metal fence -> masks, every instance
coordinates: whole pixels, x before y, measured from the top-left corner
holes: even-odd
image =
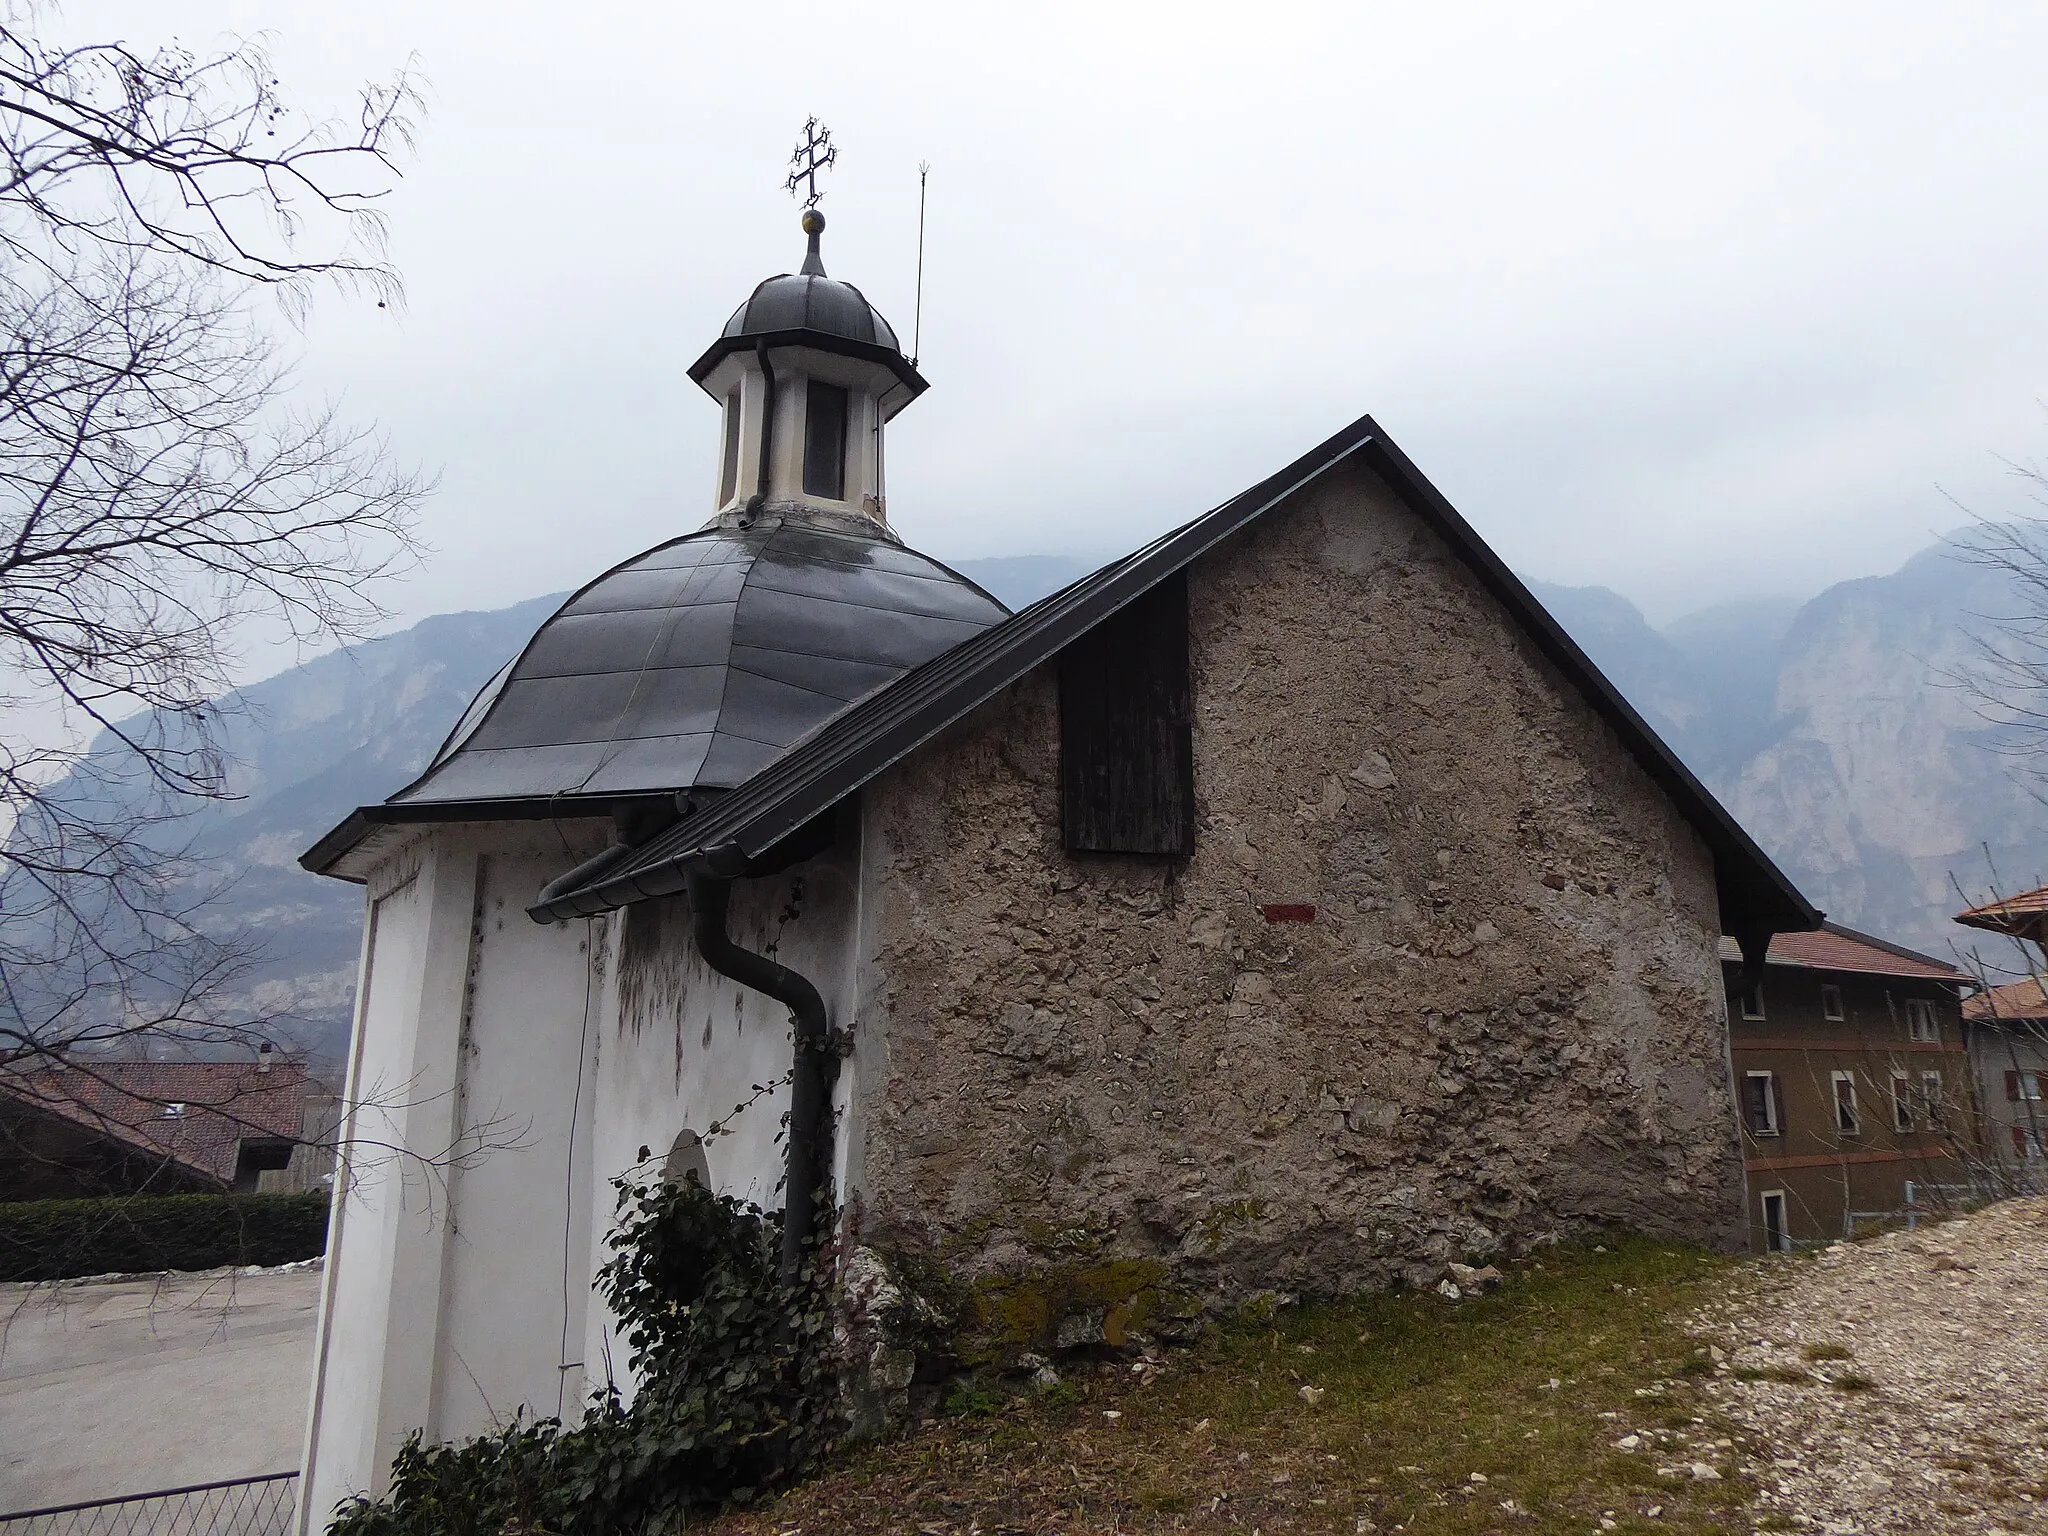
[[[89,1501],[0,1514],[0,1536],[288,1536],[293,1520],[299,1477],[295,1471],[254,1478],[208,1483],[105,1500]]]

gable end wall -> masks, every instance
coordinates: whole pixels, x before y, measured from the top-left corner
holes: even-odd
[[[1727,1247],[1739,1240],[1742,1183],[1729,1086],[1711,855],[1670,803],[1428,528],[1364,468],[1344,467],[1195,565],[1189,574],[1199,838],[1188,860],[1064,854],[1060,841],[1056,667],[1040,668],[869,788],[864,807],[875,909],[859,1028],[858,1190],[864,1234],[883,1247],[916,1249],[965,1281],[1093,1254],[1163,1260],[1178,1280],[1225,1299],[1271,1288],[1310,1295],[1433,1276],[1441,1262],[1615,1225]],[[1268,923],[1262,907],[1312,903],[1312,923]]]

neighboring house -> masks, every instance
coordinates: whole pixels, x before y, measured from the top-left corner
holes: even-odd
[[[261,1189],[319,1186],[326,1168],[306,1148],[309,1113],[333,1097],[312,1088],[303,1063],[272,1060],[267,1050],[259,1062],[74,1061],[55,1065],[39,1060],[0,1063],[0,1201],[142,1193],[251,1192]],[[290,1177],[295,1157],[302,1175]]]
[[[2048,1181],[2048,1066],[2048,1000],[2043,999],[2044,955],[2048,955],[2048,888],[2041,888],[1964,911],[1954,919],[1964,926],[2006,935],[2014,941],[2014,970],[2030,972],[2014,982],[1986,989],[1966,1004],[1965,1012],[1995,1170],[2005,1188],[2039,1191]]]
[[[1621,1228],[1731,1247],[1744,1237],[1718,936],[1732,932],[1760,965],[1772,933],[1816,927],[1816,914],[1378,425],[1363,417],[1250,490],[1017,614],[901,541],[885,516],[883,428],[925,385],[860,292],[825,276],[815,245],[800,272],[764,281],[689,373],[726,415],[705,522],[588,583],[476,699],[419,781],[343,820],[302,862],[366,887],[345,1186],[334,1220],[302,1510],[316,1520],[350,1492],[379,1493],[407,1433],[453,1441],[531,1413],[570,1416],[628,1355],[587,1283],[605,1251],[612,1179],[689,1168],[717,1191],[781,1209],[800,1240],[823,1193],[845,1218],[852,1263],[1020,1297],[1010,1352],[1112,1338],[1168,1295],[1217,1303],[1435,1279],[1445,1262]],[[393,1148],[443,1159],[431,1180]]]
[[[1983,991],[1965,1003],[1964,1012],[1985,1120],[1987,1145],[2010,1187],[2038,1190],[2048,1176],[2048,1001],[2039,978],[2029,978]]]
[[[1957,967],[1831,922],[1818,931],[1776,935],[1760,977],[1748,985],[1736,945],[1723,941],[1732,1062],[1743,1140],[1751,1247],[1758,1251],[1790,1251],[1795,1244],[1852,1236],[1861,1220],[1893,1217],[1969,1184],[1981,1145],[1958,1000],[1973,985]]]

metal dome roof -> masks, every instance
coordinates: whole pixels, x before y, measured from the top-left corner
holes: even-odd
[[[765,521],[747,529],[722,525],[660,546],[609,572],[571,598],[478,695],[424,774],[386,804],[416,806],[577,796],[616,797],[739,785],[801,736],[863,695],[1006,617],[1006,608],[966,578],[889,540],[789,521]]]
[[[805,225],[810,244],[800,271],[764,279],[730,318],[719,337],[688,371],[701,387],[720,362],[736,351],[750,350],[756,346],[808,346],[882,364],[894,372],[914,397],[928,386],[905,355],[894,330],[855,285],[826,276],[818,246],[824,220],[808,209]]]
[[[855,285],[826,276],[802,273],[777,275],[761,282],[727,322],[722,337],[751,337],[804,329],[825,336],[885,347],[900,354],[901,348],[893,329]]]

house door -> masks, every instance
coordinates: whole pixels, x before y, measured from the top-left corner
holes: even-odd
[[[1786,1219],[1786,1197],[1782,1191],[1771,1191],[1761,1195],[1762,1212],[1767,1252],[1786,1253],[1792,1250]]]

